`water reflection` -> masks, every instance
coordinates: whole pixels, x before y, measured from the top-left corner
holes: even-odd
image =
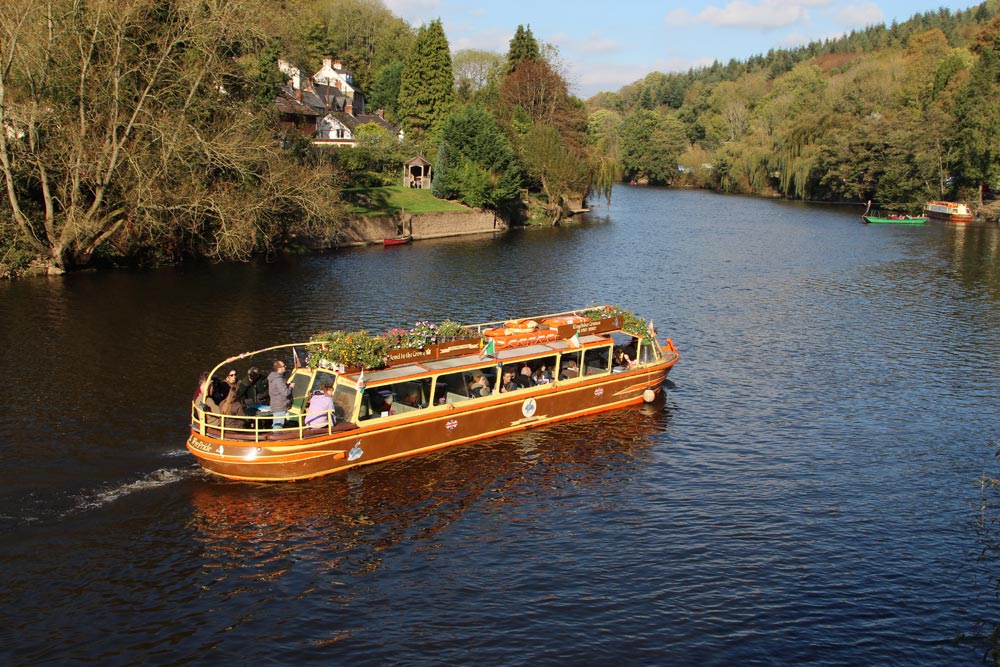
[[[321,570],[341,575],[369,573],[379,568],[385,552],[405,543],[415,550],[436,549],[440,532],[445,532],[473,506],[516,514],[520,505],[554,501],[566,488],[587,489],[588,496],[603,497],[602,489],[620,486],[652,461],[652,452],[669,426],[670,410],[660,402],[627,409],[366,468],[298,484],[255,485],[212,481],[192,487],[190,498],[194,512],[189,526],[204,550],[204,572],[218,583],[217,573],[241,569],[245,563],[257,563],[261,582],[287,574],[289,559],[310,561]]]

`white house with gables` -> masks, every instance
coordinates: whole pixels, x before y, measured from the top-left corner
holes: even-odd
[[[293,127],[310,137],[313,145],[338,146],[356,146],[355,131],[361,124],[374,123],[384,128],[402,141],[404,135],[401,128],[385,120],[381,108],[373,114],[365,114],[365,104],[363,92],[353,84],[353,74],[343,68],[341,62],[330,57],[324,57],[322,67],[310,77],[303,77],[298,68],[285,61],[279,61],[279,69],[290,78],[275,101],[280,114],[280,123],[286,127]]]

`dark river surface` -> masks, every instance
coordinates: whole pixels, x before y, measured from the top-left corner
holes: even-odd
[[[0,349],[6,398],[0,425],[0,665],[811,665],[980,665],[987,646],[975,638],[1000,619],[993,578],[1000,568],[980,559],[981,477],[993,473],[1000,402],[1000,240],[996,226],[864,226],[857,210],[665,190],[619,187],[610,208],[599,208],[580,224],[506,235],[419,242],[407,247],[360,249],[261,264],[88,274],[0,283]],[[306,338],[326,328],[383,330],[424,319],[474,322],[599,304],[616,303],[649,318],[682,352],[664,401],[302,483],[259,485],[223,481],[204,474],[183,447],[196,375],[230,354]]]

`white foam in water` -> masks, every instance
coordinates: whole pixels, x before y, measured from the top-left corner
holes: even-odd
[[[91,494],[84,494],[78,497],[74,511],[80,511],[98,508],[111,503],[125,496],[163,486],[192,477],[200,473],[196,467],[183,468],[163,469],[153,471],[137,481],[122,484],[111,489],[95,491]]]

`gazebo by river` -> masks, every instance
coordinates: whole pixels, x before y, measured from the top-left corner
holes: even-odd
[[[404,187],[419,189],[430,189],[432,177],[432,165],[422,157],[418,155],[403,164],[403,183]]]

